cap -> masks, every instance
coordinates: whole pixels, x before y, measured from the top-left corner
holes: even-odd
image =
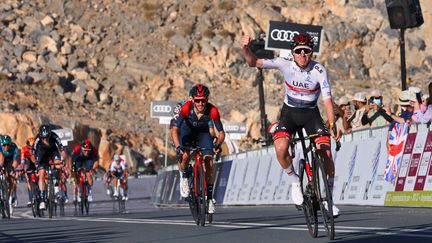
[[[370,93],[370,97],[382,97],[382,95],[381,91],[380,91],[376,89],[372,90]]]
[[[416,93],[421,93],[421,89],[417,87],[412,86],[407,89],[415,94]]]
[[[399,101],[398,103],[402,106],[413,106],[410,103],[410,101],[416,101],[416,97],[414,93],[412,91],[408,90],[403,90],[399,96]]]
[[[115,154],[114,157],[114,161],[120,160],[120,156],[117,154]]]
[[[366,102],[367,101],[365,95],[363,93],[359,92],[355,94],[353,98],[354,101]]]
[[[337,105],[342,106],[340,105],[345,105],[349,104],[349,101],[347,97],[343,96],[337,101]]]
[[[429,95],[425,94],[421,97],[422,99],[422,101],[428,99],[429,97]]]

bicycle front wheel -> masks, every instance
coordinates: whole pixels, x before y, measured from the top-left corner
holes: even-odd
[[[207,204],[206,197],[205,178],[205,173],[203,168],[201,164],[198,169],[198,177],[199,191],[198,189],[199,195],[198,199],[200,212],[199,214],[200,222],[201,227],[202,226],[204,226],[206,221],[206,208]]]
[[[312,178],[309,173],[311,169],[306,167],[306,161],[302,158],[299,163],[299,176],[301,187],[302,192],[304,197],[303,210],[309,234],[314,238],[316,238],[318,234],[318,226],[317,207],[315,207],[316,197],[313,192],[312,183]]]
[[[48,189],[48,214],[49,218],[53,218],[52,217],[54,213],[54,185],[52,180],[49,180]]]
[[[328,184],[327,175],[325,171],[324,162],[322,158],[317,154],[317,166],[315,170],[314,169],[315,175],[316,195],[317,195],[321,211],[321,213],[325,230],[326,230],[327,236],[330,240],[334,240],[335,236],[335,227],[333,213],[333,202],[331,193]]]

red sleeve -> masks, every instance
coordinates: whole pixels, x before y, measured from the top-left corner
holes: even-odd
[[[189,116],[189,112],[192,105],[192,102],[190,101],[188,101],[181,107],[180,114],[183,117],[187,117]]]
[[[80,152],[81,148],[81,146],[80,145],[76,145],[73,150],[72,154],[75,155],[76,155]]]
[[[210,117],[213,121],[217,121],[220,120],[220,116],[218,110],[214,105],[210,104],[211,105],[210,110]]]

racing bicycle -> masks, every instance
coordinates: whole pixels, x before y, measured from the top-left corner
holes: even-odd
[[[299,162],[299,170],[298,170],[301,187],[304,199],[303,205],[301,207],[304,213],[309,233],[314,238],[316,238],[318,234],[318,211],[321,211],[322,220],[327,236],[331,240],[333,240],[335,236],[335,226],[333,212],[333,201],[331,192],[328,185],[327,175],[325,171],[323,159],[318,152],[315,139],[322,136],[329,136],[329,134],[314,134],[304,137],[302,131],[298,131],[298,138],[293,139],[291,143],[292,153],[294,156],[294,146],[299,140],[303,149],[303,157]],[[338,151],[340,147],[340,143],[336,142],[336,150]],[[309,140],[309,144],[307,147],[305,140]]]
[[[113,206],[113,211],[115,211],[115,206],[117,203],[118,207],[118,212],[121,213],[126,212],[125,202],[124,195],[124,190],[121,186],[121,182],[123,181],[123,176],[114,176],[117,184],[116,183],[116,187],[114,189],[117,196],[113,196],[114,203]]]
[[[0,208],[1,214],[3,218],[10,218],[10,210],[8,190],[8,184],[4,168],[3,167],[0,171]]]
[[[203,158],[202,151],[210,149],[202,148],[197,146],[184,150],[189,152],[192,155],[191,158],[194,158],[195,162],[193,166],[189,163],[188,173],[192,173],[191,179],[189,185],[190,189],[190,193],[187,199],[193,218],[197,225],[205,226],[206,220],[206,215],[208,223],[212,223],[213,219],[213,214],[209,214],[207,210],[207,203],[208,205],[207,196],[207,186],[205,176],[205,169],[203,165]],[[220,155],[218,153],[217,157]]]

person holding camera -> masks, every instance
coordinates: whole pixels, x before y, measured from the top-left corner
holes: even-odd
[[[350,109],[350,103],[347,97],[343,96],[342,96],[334,106],[335,110],[336,122],[336,126],[341,130],[342,134],[349,134],[351,131],[351,126],[348,121],[348,118],[353,115]]]
[[[319,134],[321,133],[330,134],[334,139],[339,140],[340,136],[335,126],[335,117],[330,85],[325,67],[312,59],[313,49],[315,44],[313,38],[308,34],[305,33],[295,34],[290,43],[290,47],[292,55],[286,58],[279,57],[268,59],[265,57],[257,57],[256,53],[251,50],[250,45],[251,41],[250,36],[242,36],[242,44],[244,56],[248,65],[252,67],[280,70],[284,76],[285,97],[278,124],[275,130],[273,138],[276,152],[276,156],[281,166],[292,180],[291,198],[296,205],[301,205],[303,202],[303,197],[298,176],[293,169],[292,164],[292,158],[288,151],[291,137],[295,136],[296,132],[304,128],[308,134]],[[331,154],[331,145],[330,136],[323,136],[316,139],[319,151],[324,160],[330,188],[333,189],[334,179],[334,166]],[[321,93],[323,98],[324,105],[329,123],[330,130],[326,127],[316,104]],[[333,205],[333,212],[335,216],[339,215],[339,209]]]
[[[361,120],[365,112],[367,101],[365,95],[361,92],[356,92],[352,100],[352,102],[354,106],[355,111],[352,116],[348,118],[348,121],[352,128],[352,130],[363,128],[369,126],[366,124],[362,124]]]
[[[413,101],[414,111],[412,118],[415,122],[420,123],[429,123],[429,125],[432,121],[432,82],[430,82],[428,86],[429,96],[425,95],[421,96],[421,93],[419,92],[416,93],[416,101]],[[422,96],[420,101],[418,97]]]
[[[369,98],[368,103],[365,107],[365,112],[362,117],[361,121],[363,125],[368,125],[369,123],[370,127],[374,127],[383,126],[389,123],[390,122],[386,120],[382,114],[382,112],[386,112],[387,114],[391,114],[390,113],[386,107],[384,107],[382,95],[380,91],[375,89],[371,91],[371,95]]]

